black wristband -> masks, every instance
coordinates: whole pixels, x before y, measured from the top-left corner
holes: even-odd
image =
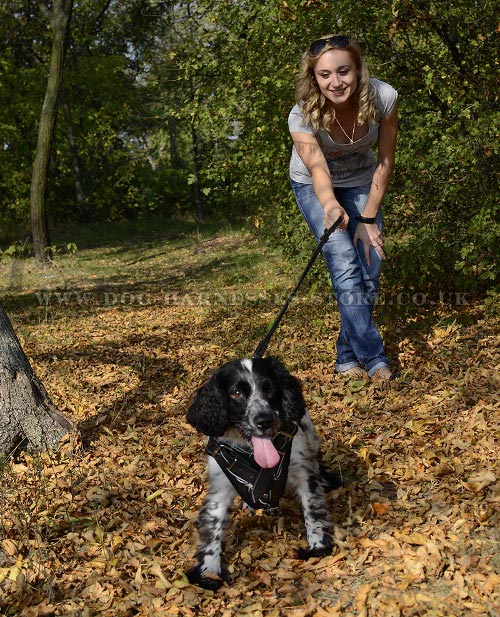
[[[365,217],[361,215],[358,215],[355,217],[358,222],[359,222],[367,224],[372,224],[376,223],[376,218],[374,217]]]

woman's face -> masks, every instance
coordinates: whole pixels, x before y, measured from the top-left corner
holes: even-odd
[[[314,74],[319,87],[326,99],[336,106],[343,107],[347,107],[350,103],[350,99],[357,89],[358,83],[357,71],[354,60],[348,50],[342,49],[330,49],[320,56],[314,69]]]

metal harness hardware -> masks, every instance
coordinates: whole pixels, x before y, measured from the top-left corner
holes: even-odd
[[[280,456],[280,462],[274,467],[270,469],[261,468],[254,460],[252,451],[243,445],[225,442],[224,440],[214,437],[209,438],[206,448],[206,452],[215,459],[235,489],[248,506],[254,510],[262,509],[268,514],[277,514],[279,501],[283,495],[286,485],[293,438],[297,430],[296,425],[289,423],[283,423],[272,441]]]

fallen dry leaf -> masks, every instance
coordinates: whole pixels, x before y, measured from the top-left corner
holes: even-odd
[[[91,277],[59,268],[57,285],[87,290],[92,300],[87,306],[74,302],[39,306],[35,292],[48,284],[41,275],[20,300],[6,298],[7,308],[39,377],[60,409],[82,428],[83,443],[39,456],[26,453],[0,468],[0,615],[29,615],[231,617],[238,615],[288,617],[292,614],[322,617],[434,616],[481,617],[496,615],[500,600],[498,545],[499,376],[498,320],[484,316],[480,305],[459,307],[451,316],[448,307],[423,308],[410,318],[393,312],[383,332],[389,354],[399,363],[400,378],[383,391],[368,381],[351,384],[334,376],[334,343],[339,319],[334,303],[312,302],[305,287],[290,307],[268,351],[280,356],[302,383],[306,401],[322,441],[324,463],[346,480],[346,486],[329,494],[328,504],[334,525],[336,546],[332,556],[306,562],[295,560],[296,550],[306,545],[301,509],[290,495],[282,500],[279,517],[253,516],[234,508],[225,553],[229,582],[216,594],[189,585],[184,573],[193,562],[197,514],[207,487],[203,439],[184,420],[191,394],[217,366],[230,359],[250,355],[295,277],[278,255],[262,254],[260,243],[252,237],[227,233],[210,239],[188,236],[141,248],[141,259],[122,260],[125,249],[103,248],[84,255],[88,263],[97,263]],[[117,293],[146,293],[148,303],[103,303],[102,289]],[[249,279],[234,281],[242,262],[248,265]]]
[[[484,488],[496,482],[496,477],[494,473],[490,470],[487,469],[470,476],[467,485],[469,488],[475,492],[479,492]]]

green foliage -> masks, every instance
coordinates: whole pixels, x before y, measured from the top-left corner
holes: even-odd
[[[495,286],[497,287],[487,290],[486,296],[483,307],[484,313],[486,317],[493,317],[500,318],[500,286]]]
[[[335,2],[335,15],[342,18],[342,30],[362,41],[373,74],[398,88],[401,124],[396,173],[385,206],[386,231],[392,240],[391,258],[386,267],[386,276],[393,287],[407,290],[446,289],[484,289],[494,281],[498,259],[497,188],[496,177],[498,114],[495,110],[496,90],[494,77],[495,55],[494,35],[496,24],[493,3],[487,0],[471,4],[465,1],[452,4],[407,1],[378,3],[372,11],[363,1]],[[293,68],[298,67],[299,53],[310,40],[322,34],[339,30],[330,12],[324,11],[323,2],[265,3],[260,5],[260,16],[278,15],[281,19],[261,20],[257,11],[252,34],[256,56],[244,66],[253,73],[248,79],[257,85],[251,94],[257,119],[256,125],[247,117],[248,134],[242,134],[241,151],[245,150],[248,177],[253,186],[242,185],[261,199],[260,209],[270,236],[276,238],[276,231],[289,254],[301,256],[309,241],[290,200],[286,177],[290,141],[286,128],[286,116],[293,102],[289,85],[293,82]],[[273,54],[265,54],[268,38],[272,36]]]
[[[33,244],[26,242],[23,243],[19,242],[15,242],[2,251],[0,249],[0,255],[2,258],[23,259],[33,254]]]
[[[66,116],[60,112],[49,189],[50,217],[53,222],[79,219],[118,220],[157,216],[204,216],[228,220],[246,217],[268,240],[281,245],[289,256],[303,260],[313,243],[296,207],[288,181],[288,165],[291,143],[286,120],[294,101],[294,77],[304,48],[321,34],[342,31],[361,41],[373,75],[391,83],[399,92],[400,126],[396,172],[383,210],[391,258],[384,269],[388,285],[395,290],[456,289],[483,290],[494,285],[498,258],[497,147],[495,4],[490,0],[467,1],[387,0],[371,3],[358,0],[336,0],[335,4],[317,0],[264,0],[258,4],[212,0],[182,1],[132,0],[107,2],[93,0],[75,5],[62,99],[69,107],[85,199],[82,204],[75,199],[75,172]],[[0,151],[0,223],[2,230],[27,227],[29,187],[33,147],[44,88],[50,37],[36,3],[15,0],[11,9],[0,8],[0,126],[4,147]],[[323,266],[317,266],[318,281],[329,286]]]
[[[0,168],[0,224],[2,228],[1,236],[5,236],[5,228],[18,229],[22,227],[29,214],[29,188],[31,177],[31,167],[36,139],[35,125],[39,117],[45,89],[44,76],[38,65],[38,59],[47,57],[50,52],[48,33],[38,25],[44,21],[36,6],[30,11],[24,11],[25,1],[13,0],[9,7],[4,5],[0,6]]]
[[[378,21],[377,41],[372,37],[369,42],[371,51],[382,65],[382,41],[390,40],[393,60],[387,67],[387,79],[397,87],[400,93],[401,126],[397,166],[391,202],[386,210],[389,230],[396,244],[390,279],[404,286],[481,289],[491,284],[498,255],[498,227],[495,222],[498,207],[495,165],[498,114],[495,110],[495,86],[492,79],[495,53],[494,36],[496,24],[493,3],[487,0],[479,3],[430,3],[401,1],[393,4],[392,15],[385,24]]]
[[[463,1],[455,4],[401,1],[377,3],[376,10],[359,1],[337,1],[333,11],[325,11],[324,2],[265,1],[256,6],[210,0],[180,4],[192,16],[178,43],[171,36],[162,65],[185,86],[185,98],[179,111],[179,92],[171,93],[173,106],[164,108],[187,130],[195,130],[201,144],[197,170],[187,174],[190,187],[199,183],[206,210],[228,217],[234,208],[247,213],[270,240],[282,244],[289,255],[303,259],[312,242],[294,203],[288,181],[288,161],[291,146],[286,117],[293,104],[294,74],[299,65],[300,55],[310,40],[322,34],[340,30],[336,22],[341,17],[342,30],[362,41],[373,74],[392,83],[399,90],[401,125],[396,173],[385,206],[386,231],[393,243],[385,274],[391,286],[408,290],[488,287],[494,278],[498,240],[495,165],[498,116],[494,112],[495,85],[492,74],[494,63],[494,6],[487,0],[472,5]],[[200,41],[196,46],[185,46],[186,39]]]
[[[70,219],[117,219],[136,216],[143,210],[149,212],[155,200],[149,199],[151,170],[144,144],[149,127],[146,119],[147,99],[139,72],[144,46],[157,34],[155,17],[141,0],[108,3],[101,0],[90,0],[76,5],[73,14],[70,47],[67,54],[61,103],[68,106],[75,151],[78,159],[85,202],[83,206],[75,200],[75,158],[69,143],[67,116],[59,109],[48,190],[48,209],[52,223]],[[1,237],[8,241],[29,227],[29,198],[32,163],[41,105],[43,100],[51,41],[47,20],[38,3],[16,0],[10,6],[0,6],[0,86],[0,128],[3,146],[0,150],[0,213]],[[156,198],[157,204],[162,199],[160,191]],[[161,10],[161,3],[156,2],[156,9]]]
[[[27,241],[23,243],[15,242],[3,250],[0,249],[0,258],[17,259],[25,259],[34,255],[33,244]],[[62,244],[57,244],[47,247],[46,251],[52,254],[65,254],[74,255],[78,250],[77,246],[75,242],[66,242]]]
[[[53,254],[59,254],[64,253],[73,255],[78,251],[77,245],[73,242],[69,242],[61,246],[59,245],[48,246],[46,250]]]

